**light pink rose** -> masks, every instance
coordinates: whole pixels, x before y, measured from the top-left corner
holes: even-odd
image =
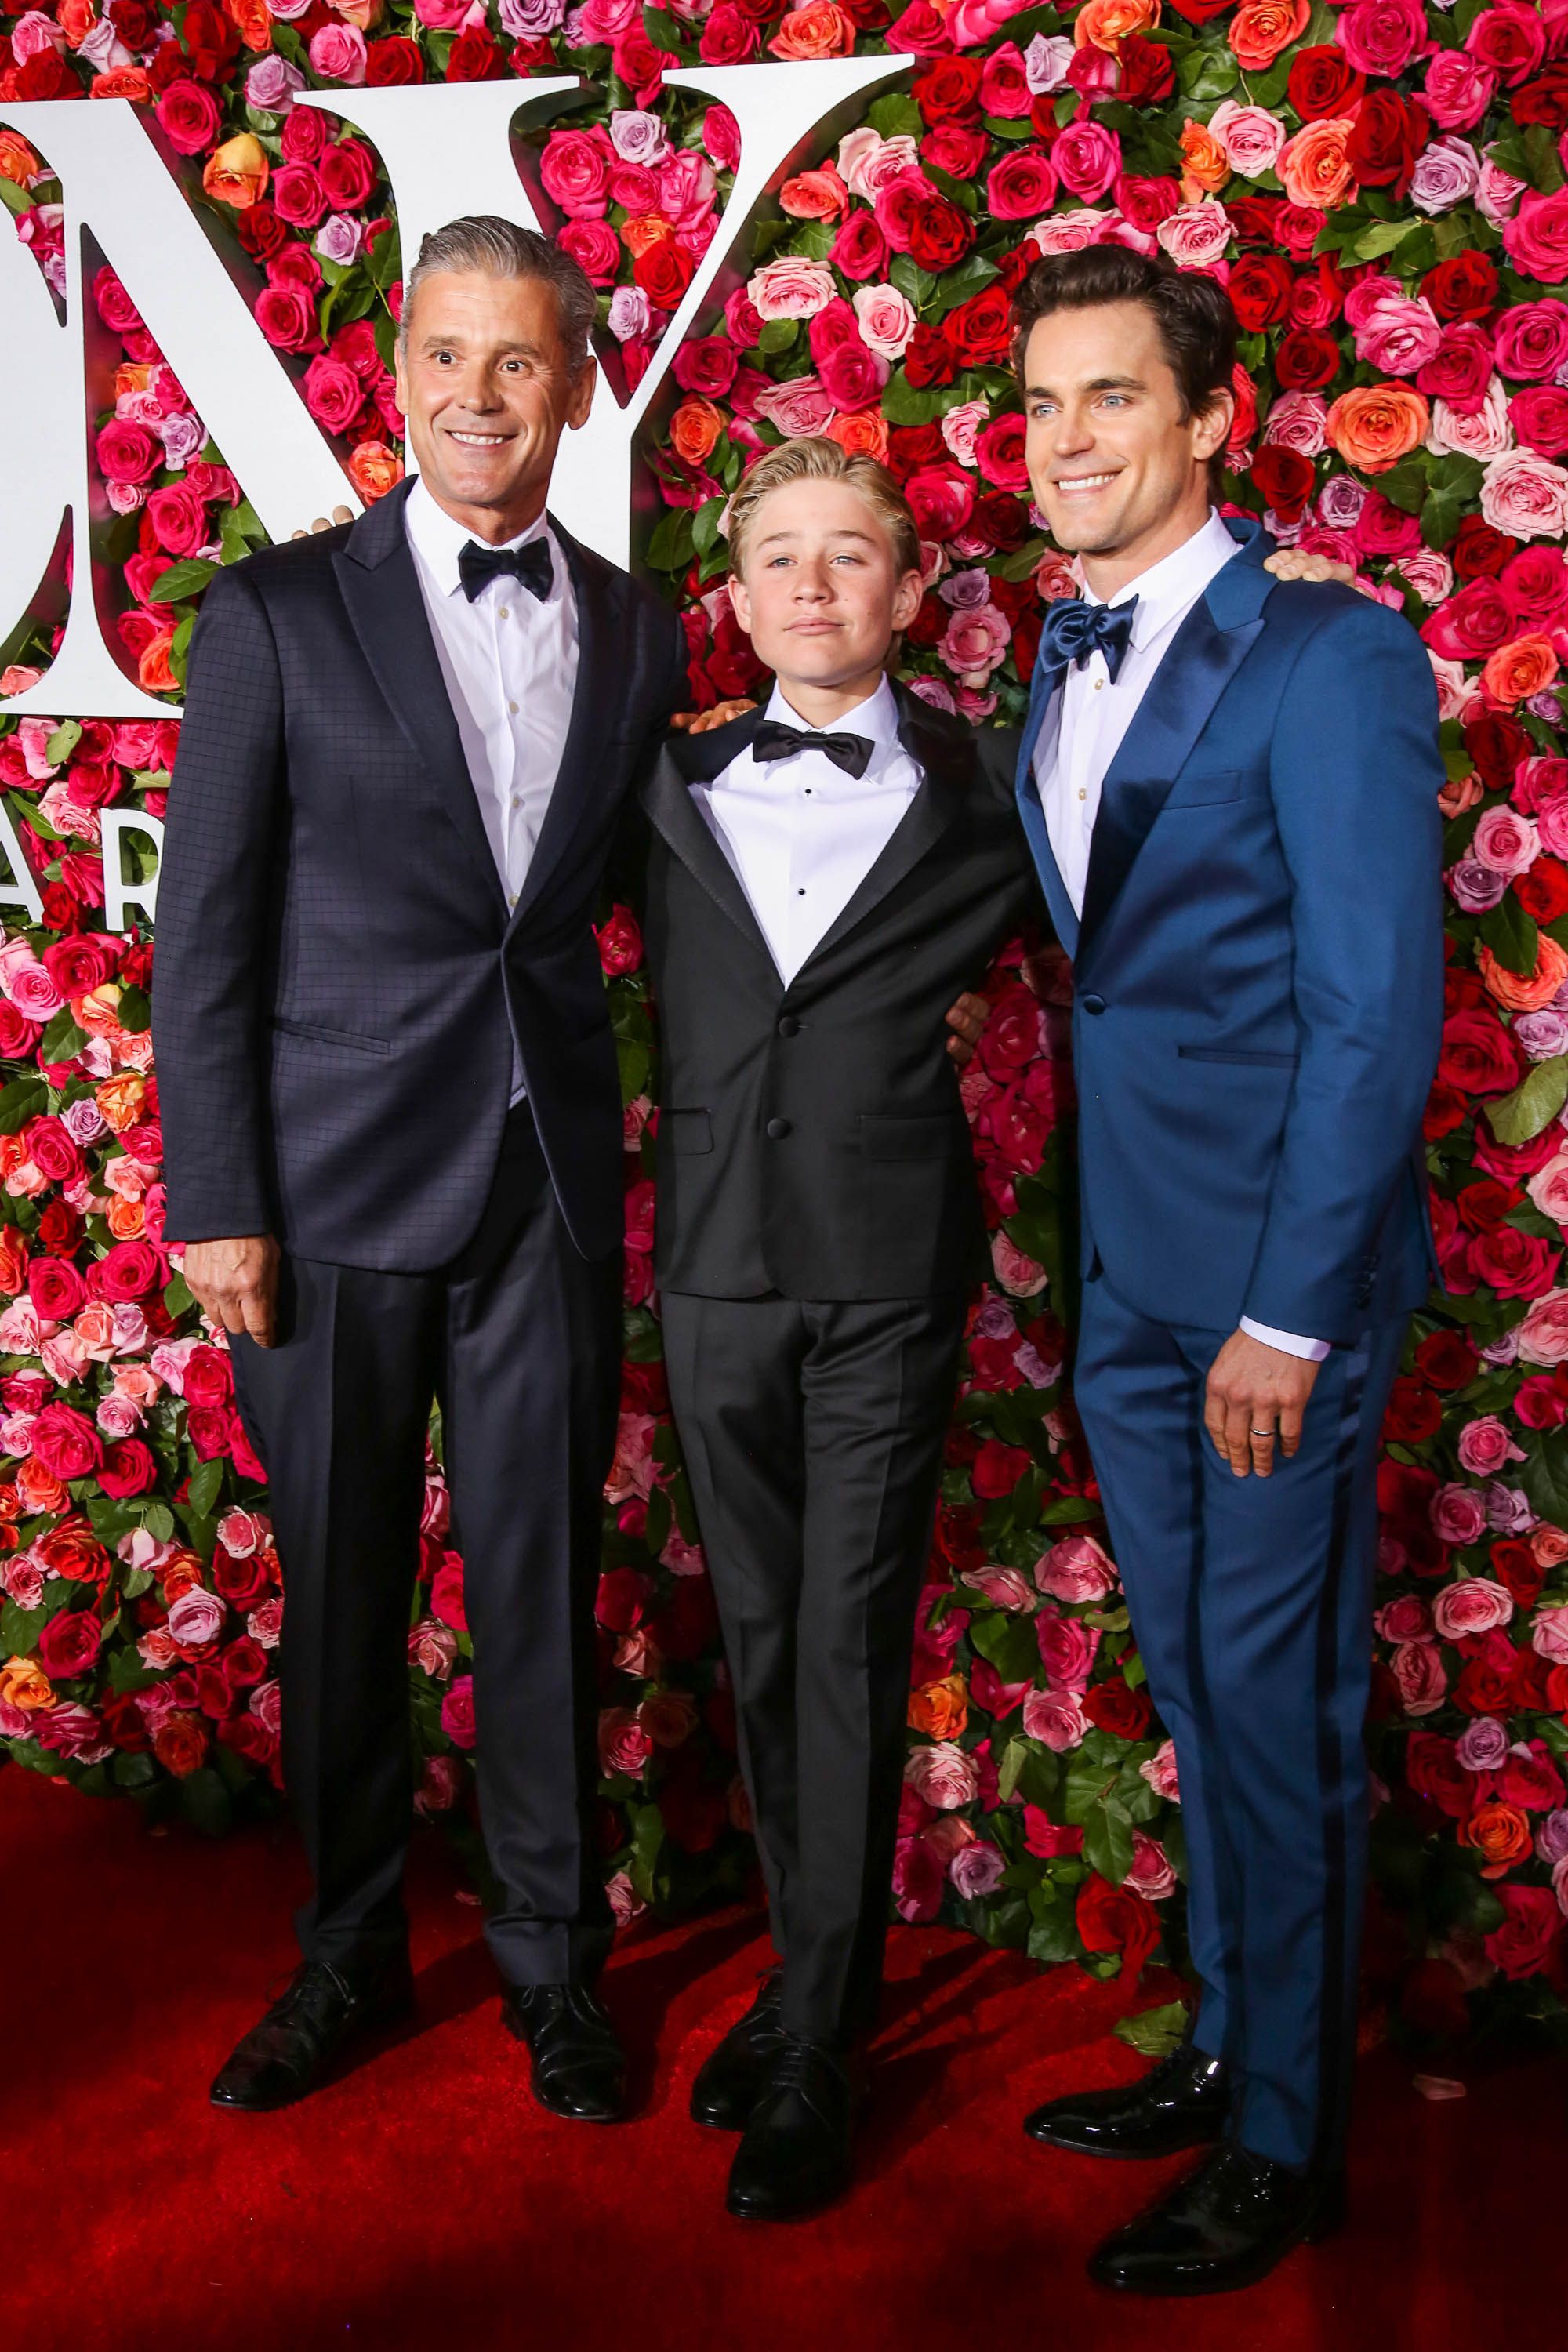
[[[1514,443],[1506,388],[1494,373],[1479,409],[1458,409],[1439,396],[1431,403],[1429,429],[1425,446],[1436,454],[1457,452],[1485,461],[1510,453]]]
[[[1380,374],[1412,375],[1436,354],[1441,339],[1441,327],[1426,301],[1393,293],[1375,301],[1354,330],[1356,356],[1371,364]]]
[[[920,156],[916,141],[903,133],[886,140],[872,128],[864,124],[851,131],[840,142],[836,157],[838,173],[851,193],[868,202],[894,180],[908,172],[920,169]]]
[[[366,72],[367,53],[364,35],[355,26],[340,24],[322,27],[314,34],[308,47],[310,68],[321,79],[355,88],[364,82]]]
[[[763,320],[811,318],[823,309],[837,291],[834,270],[827,262],[795,256],[784,256],[763,264],[747,282],[747,296]]]
[[[1436,1597],[1433,1606],[1433,1622],[1437,1633],[1444,1640],[1454,1641],[1465,1635],[1479,1634],[1510,1622],[1515,1606],[1506,1588],[1486,1577],[1472,1577],[1445,1587]]]
[[[946,411],[941,420],[941,431],[945,444],[951,453],[961,465],[973,468],[976,464],[975,440],[980,428],[989,420],[991,410],[989,401],[983,399],[958,404]]]
[[[625,162],[650,168],[661,163],[669,152],[669,140],[660,117],[643,109],[611,110],[608,125],[609,138],[617,156]]]
[[[978,1770],[971,1756],[955,1742],[948,1741],[912,1749],[906,1759],[903,1780],[938,1811],[952,1811],[973,1802],[978,1792]]]
[[[1433,140],[1416,162],[1410,191],[1411,201],[1416,209],[1433,216],[1447,212],[1474,194],[1479,182],[1481,161],[1468,142],[1456,136]]]
[[[410,1661],[433,1680],[444,1682],[451,1673],[458,1654],[458,1637],[454,1631],[427,1618],[412,1630],[408,1638],[408,1654]]]
[[[1032,243],[1042,256],[1081,249],[1103,240],[1121,216],[1113,211],[1082,208],[1055,214],[1033,225],[1025,243]]]
[[[995,1277],[1000,1287],[1014,1297],[1036,1297],[1047,1287],[1048,1279],[1046,1269],[1026,1255],[1000,1229],[991,1236],[991,1255]]]
[[[1532,1650],[1557,1664],[1568,1665],[1568,1605],[1553,1604],[1540,1610],[1532,1622],[1531,1638]]]
[[[616,1872],[606,1883],[605,1891],[616,1928],[620,1928],[629,1925],[646,1910],[647,1906],[636,1891],[626,1871]]]
[[[1136,1827],[1132,1832],[1133,1860],[1124,1883],[1150,1901],[1162,1901],[1173,1892],[1177,1884],[1176,1874],[1160,1842]]]
[[[1447,1684],[1440,1653],[1436,1646],[1426,1642],[1398,1644],[1390,1654],[1390,1664],[1405,1715],[1418,1717],[1436,1712],[1445,1701]]]
[[[1065,1752],[1079,1746],[1089,1727],[1077,1694],[1064,1689],[1035,1690],[1026,1696],[1021,1720],[1025,1733],[1056,1752]]]
[[[1532,1302],[1518,1328],[1519,1355],[1524,1361],[1549,1368],[1568,1360],[1568,1288],[1557,1287]]]
[[[1294,390],[1282,395],[1270,409],[1262,436],[1264,442],[1285,446],[1313,458],[1327,447],[1327,407],[1319,393]]]
[[[0,985],[8,998],[28,1020],[47,1022],[65,1003],[46,966],[21,942],[12,943],[25,949],[24,955],[12,957],[0,978]]]
[[[1477,826],[1471,844],[1472,856],[1491,870],[1511,877],[1528,870],[1540,852],[1536,824],[1504,803],[1487,809]]]
[[[905,296],[889,284],[860,285],[850,298],[859,324],[861,339],[873,352],[891,362],[901,358],[913,333],[916,319],[914,310]]]
[[[1560,1150],[1530,1178],[1525,1188],[1530,1198],[1541,1212],[1563,1225],[1568,1226],[1568,1151]]]
[[[278,1648],[280,1639],[283,1603],[280,1597],[274,1597],[259,1604],[247,1614],[246,1622],[247,1633],[259,1647],[268,1650]],[[254,1711],[256,1701],[253,1694],[252,1706]]]
[[[128,1398],[111,1391],[100,1400],[95,1416],[97,1426],[112,1441],[133,1434],[142,1424],[143,1415]]]
[[[1173,1740],[1166,1738],[1152,1757],[1145,1759],[1139,1767],[1140,1774],[1159,1795],[1170,1801],[1180,1801],[1178,1769]]]
[[[1395,567],[1398,575],[1428,606],[1436,607],[1443,604],[1453,592],[1455,575],[1449,560],[1439,551],[1424,548],[1398,557]]]
[[[824,433],[837,412],[819,377],[810,374],[784,382],[757,395],[755,408],[787,438],[816,436]]]
[[[1179,268],[1207,268],[1222,257],[1233,231],[1224,206],[1216,199],[1205,198],[1199,203],[1182,206],[1160,223],[1155,232],[1156,241]]]
[[[967,1844],[952,1856],[948,1865],[948,1875],[959,1895],[965,1900],[982,1900],[994,1893],[1000,1884],[1006,1866],[1005,1857],[995,1846],[985,1841],[977,1840]]]
[[[1267,109],[1226,100],[1215,110],[1206,126],[1224,149],[1233,172],[1246,178],[1257,179],[1275,166],[1286,135],[1284,124]]]
[[[963,1584],[977,1592],[993,1606],[1016,1613],[1028,1612],[1035,1607],[1035,1596],[1023,1571],[1014,1568],[998,1565],[987,1565],[978,1570],[963,1571],[960,1580]]]
[[[227,1511],[218,1522],[216,1530],[217,1539],[235,1558],[249,1558],[267,1544],[270,1537],[270,1524],[263,1515],[236,1508]]]
[[[1493,226],[1501,228],[1511,222],[1529,184],[1506,171],[1488,155],[1481,163],[1475,199],[1478,208]],[[1525,267],[1521,257],[1514,255],[1510,247],[1510,255],[1518,266]]]
[[[1494,529],[1523,540],[1540,537],[1562,538],[1568,528],[1568,471],[1528,451],[1514,450],[1497,457],[1487,466],[1480,494],[1482,516]]]
[[[194,1585],[180,1594],[169,1611],[166,1625],[167,1633],[184,1654],[197,1652],[220,1636],[226,1611],[222,1599],[201,1587]]]
[[[1475,1490],[1452,1482],[1443,1486],[1432,1499],[1429,1517],[1435,1531],[1444,1542],[1459,1546],[1476,1543],[1486,1530],[1486,1515],[1481,1498]]]
[[[937,648],[939,657],[966,686],[982,687],[1004,659],[1011,641],[1011,625],[996,606],[988,603],[975,609],[955,611]]]
[[[44,1580],[42,1572],[29,1558],[19,1555],[0,1562],[0,1588],[20,1609],[30,1610],[37,1607],[43,1597]]]
[[[1100,1601],[1115,1589],[1116,1570],[1100,1544],[1091,1537],[1074,1535],[1058,1539],[1036,1563],[1033,1575],[1041,1591],[1059,1601],[1074,1604]]]

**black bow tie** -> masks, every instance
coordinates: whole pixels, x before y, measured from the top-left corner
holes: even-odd
[[[490,580],[507,575],[513,576],[541,602],[547,598],[553,580],[550,548],[542,537],[513,548],[489,548],[470,540],[458,553],[459,581],[468,601],[474,602]]]
[[[1071,664],[1081,667],[1097,648],[1103,654],[1111,682],[1115,682],[1131,638],[1133,614],[1138,599],[1135,595],[1121,605],[1091,604],[1080,598],[1059,599],[1048,605],[1042,628],[1039,654],[1048,668],[1060,668]]]
[[[857,778],[864,777],[874,750],[873,740],[851,732],[827,733],[796,728],[778,720],[767,720],[756,730],[751,749],[757,761],[770,761],[785,758],[810,747],[818,750],[844,772]]]

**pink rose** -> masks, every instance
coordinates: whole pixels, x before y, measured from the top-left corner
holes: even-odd
[[[451,1674],[458,1652],[457,1635],[449,1629],[426,1619],[413,1629],[408,1639],[409,1660],[432,1680],[444,1681]]]
[[[1048,1278],[1046,1269],[1021,1250],[1000,1229],[991,1237],[991,1256],[996,1282],[1012,1297],[1036,1297],[1047,1286]]]
[[[1005,616],[989,602],[974,610],[954,612],[936,650],[943,664],[968,685],[982,686],[1005,657],[1011,641],[1011,626]]]
[[[1430,1507],[1430,1522],[1443,1542],[1460,1546],[1477,1543],[1486,1529],[1486,1517],[1481,1498],[1473,1489],[1450,1482],[1434,1495]]]
[[[1429,1640],[1434,1637],[1431,1612],[1426,1602],[1413,1595],[1403,1595],[1374,1613],[1374,1628],[1380,1639],[1392,1643]]]
[[[1378,299],[1355,328],[1355,354],[1381,373],[1410,375],[1432,359],[1439,348],[1442,330],[1426,299],[1411,300],[1398,294]]]
[[[363,84],[366,76],[367,53],[364,37],[355,25],[341,24],[324,26],[312,35],[308,52],[311,69],[322,79],[353,87]]]
[[[1513,1443],[1501,1421],[1490,1414],[1470,1422],[1460,1433],[1458,1449],[1460,1465],[1474,1476],[1489,1478],[1498,1475],[1508,1462],[1525,1459],[1522,1450]]]
[[[1150,1901],[1163,1900],[1173,1892],[1177,1884],[1176,1874],[1160,1843],[1142,1830],[1133,1829],[1133,1860],[1124,1883]]]
[[[1050,156],[1063,189],[1088,204],[1107,194],[1121,167],[1120,137],[1084,113],[1059,131]]]
[[[606,1776],[621,1773],[635,1779],[639,1777],[652,1751],[653,1741],[638,1721],[637,1710],[626,1707],[601,1709],[598,1729],[598,1754],[601,1772]]]
[[[1058,1754],[1079,1747],[1089,1728],[1077,1694],[1065,1689],[1032,1690],[1024,1701],[1022,1721],[1025,1733]]]
[[[1502,310],[1496,328],[1496,363],[1505,376],[1529,383],[1554,381],[1568,363],[1568,305],[1552,299],[1510,305]]]
[[[1431,45],[1422,0],[1357,0],[1338,17],[1334,35],[1351,65],[1363,73],[1393,79],[1402,74],[1412,62],[1425,54]]]
[[[1230,221],[1222,204],[1207,197],[1199,203],[1184,205],[1161,222],[1155,232],[1156,241],[1179,268],[1208,268],[1222,257],[1232,233]]]
[[[1076,1603],[1099,1601],[1113,1591],[1117,1583],[1115,1570],[1100,1544],[1091,1538],[1079,1535],[1059,1538],[1035,1565],[1034,1578],[1041,1591],[1064,1602]]]
[[[901,358],[913,333],[916,319],[914,310],[905,296],[890,285],[883,283],[859,286],[851,299],[862,340],[871,352],[890,362]]]
[[[974,487],[956,467],[945,464],[921,467],[906,482],[906,492],[921,538],[936,541],[948,541],[963,528],[973,507]]]
[[[965,1586],[980,1594],[992,1605],[1015,1613],[1025,1613],[1034,1609],[1035,1599],[1024,1572],[1010,1567],[989,1565],[974,1570],[964,1571],[961,1580]]]
[[[1531,1303],[1518,1328],[1520,1356],[1528,1362],[1551,1368],[1568,1360],[1568,1288],[1555,1288]]]
[[[1490,1579],[1476,1576],[1446,1587],[1436,1596],[1433,1605],[1433,1622],[1437,1633],[1444,1640],[1454,1641],[1467,1635],[1479,1634],[1510,1622],[1515,1604],[1506,1589]]]
[[[1057,213],[1037,223],[1028,234],[1028,240],[1042,256],[1081,249],[1105,240],[1121,217],[1115,212],[1082,207]]]
[[[812,318],[837,296],[833,268],[826,262],[793,256],[784,256],[763,264],[750,278],[745,291],[762,320]]]
[[[1445,214],[1474,194],[1479,184],[1480,160],[1468,142],[1452,136],[1434,140],[1425,150],[1415,164],[1410,190],[1411,200],[1415,208],[1431,215]]]
[[[966,1845],[954,1854],[948,1866],[948,1875],[959,1895],[965,1900],[983,1900],[995,1892],[1000,1884],[1006,1866],[1005,1857],[995,1846],[983,1839]]]
[[[58,1399],[43,1407],[32,1427],[32,1450],[37,1459],[50,1475],[65,1482],[87,1476],[102,1465],[103,1451],[98,1433],[88,1417]]]
[[[1043,1666],[1052,1687],[1080,1692],[1088,1687],[1099,1645],[1100,1633],[1078,1619],[1066,1616],[1055,1609],[1042,1608],[1036,1618],[1036,1635]]]
[[[926,1802],[939,1811],[952,1811],[973,1802],[979,1791],[978,1769],[971,1756],[955,1742],[948,1741],[912,1749],[906,1759],[903,1778],[906,1785],[913,1789]]]
[[[216,1594],[199,1586],[191,1586],[179,1595],[170,1609],[166,1623],[167,1633],[184,1654],[190,1655],[220,1637],[226,1612],[224,1601]]]
[[[541,179],[546,192],[563,213],[574,218],[605,219],[609,204],[609,169],[613,155],[607,137],[596,125],[593,131],[566,130],[553,132],[547,138],[541,162]]]
[[[1483,519],[1497,530],[1517,538],[1562,537],[1568,529],[1568,471],[1528,451],[1511,449],[1496,456],[1487,466],[1479,497]]]
[[[835,415],[834,405],[818,376],[809,375],[790,379],[756,396],[756,412],[773,424],[785,437],[813,437],[823,434]]]
[[[892,181],[919,167],[919,152],[915,141],[904,134],[886,139],[867,124],[850,131],[839,143],[836,157],[838,173],[850,192],[869,203]]]
[[[1420,1717],[1436,1711],[1443,1704],[1447,1686],[1440,1653],[1434,1643],[1422,1642],[1398,1644],[1391,1653],[1390,1665],[1405,1715]]]
[[[1177,1759],[1173,1741],[1167,1738],[1152,1757],[1144,1760],[1139,1767],[1140,1774],[1159,1795],[1170,1801],[1180,1802]]]
[[[1540,852],[1536,825],[1504,803],[1488,809],[1478,824],[1472,841],[1472,856],[1491,870],[1511,877],[1528,870]]]
[[[1528,1180],[1526,1190],[1530,1198],[1542,1213],[1552,1218],[1561,1224],[1568,1227],[1568,1151],[1560,1150]]]
[[[1263,108],[1226,100],[1216,108],[1208,121],[1208,130],[1223,147],[1233,172],[1245,178],[1257,179],[1274,168],[1286,137],[1285,127],[1276,115]]]
[[[1265,423],[1263,441],[1290,448],[1313,458],[1327,447],[1326,404],[1318,393],[1298,391],[1285,394],[1273,405]]]
[[[1557,457],[1568,450],[1568,392],[1552,385],[1536,385],[1518,393],[1510,403],[1509,417],[1518,442],[1543,457]]]
[[[994,219],[1030,219],[1048,211],[1058,194],[1058,173],[1048,155],[1041,149],[1030,147],[1008,152],[993,166],[987,177],[986,209]]]
[[[1548,194],[1525,193],[1515,215],[1502,225],[1503,244],[1509,257],[1520,274],[1546,284],[1561,283],[1568,275],[1568,185]]]
[[[472,1675],[467,1675],[454,1678],[443,1697],[440,1717],[443,1730],[454,1746],[464,1750],[472,1750],[477,1740]]]
[[[1436,125],[1446,131],[1470,129],[1481,122],[1497,87],[1497,77],[1489,66],[1458,49],[1437,49],[1428,64],[1424,88],[1424,105]]]
[[[1558,1664],[1568,1665],[1568,1605],[1551,1604],[1539,1611],[1531,1626],[1531,1648],[1539,1654]]]
[[[416,1811],[423,1817],[449,1810],[456,1802],[462,1788],[462,1770],[455,1756],[438,1755],[426,1757],[424,1760],[421,1781],[414,1800]]]

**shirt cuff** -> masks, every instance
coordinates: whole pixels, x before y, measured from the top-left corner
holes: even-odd
[[[1259,1341],[1295,1357],[1314,1362],[1321,1362],[1330,1355],[1331,1343],[1280,1330],[1259,1324],[1245,1315],[1240,1318],[1240,1330]]]

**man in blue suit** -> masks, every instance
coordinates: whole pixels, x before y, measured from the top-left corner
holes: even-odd
[[[1044,258],[1019,289],[1016,320],[1033,494],[1059,546],[1080,556],[1089,594],[1048,609],[1017,775],[1021,817],[1075,977],[1085,1278],[1076,1387],[1151,1690],[1175,1740],[1190,1871],[1189,1927],[1201,1998],[1190,2040],[1141,2084],[1056,2101],[1027,2121],[1038,2140],[1119,2158],[1209,2148],[1195,2172],[1092,2258],[1101,2282],[1152,2293],[1195,2293],[1247,2284],[1340,2218],[1368,1812],[1365,1754],[1377,1435],[1407,1320],[1433,1274],[1418,1127],[1437,1051],[1441,1003],[1437,717],[1426,655],[1399,616],[1346,589],[1279,583],[1262,568],[1270,543],[1255,523],[1225,524],[1211,504],[1232,418],[1235,315],[1217,284],[1111,247]]]

